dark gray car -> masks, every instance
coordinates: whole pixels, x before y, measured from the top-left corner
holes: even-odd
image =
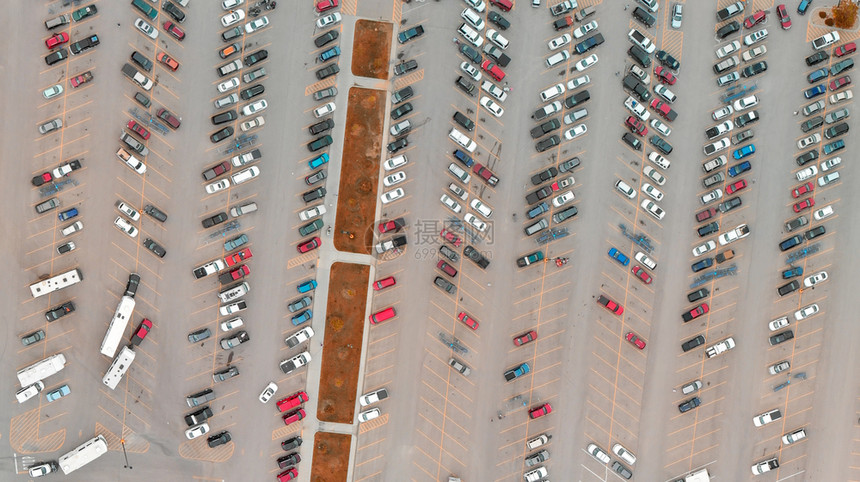
[[[211,332],[209,328],[203,328],[205,329],[198,330],[193,332],[188,335],[189,342],[195,343],[199,341],[205,340],[211,336]]]

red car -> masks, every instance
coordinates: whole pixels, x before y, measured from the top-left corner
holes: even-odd
[[[646,284],[650,284],[652,281],[652,277],[641,267],[637,265],[633,267],[631,271],[636,276],[642,281]]]
[[[481,65],[482,69],[488,73],[497,81],[501,81],[505,78],[505,74],[500,67],[493,63],[489,60],[485,60]]]
[[[514,346],[521,346],[533,341],[537,338],[537,331],[532,330],[513,339]]]
[[[277,475],[278,482],[288,482],[293,480],[298,477],[298,472],[297,468],[293,467]]]
[[[235,269],[221,275],[222,282],[227,282],[227,283],[241,279],[250,274],[250,269],[246,264]]]
[[[382,222],[378,224],[378,229],[380,233],[394,232],[398,232],[405,224],[405,220],[402,218],[395,218],[397,219],[390,220],[386,222]]]
[[[68,33],[64,32],[60,32],[52,36],[45,40],[45,45],[46,43],[47,48],[51,49],[69,41],[69,37]]]
[[[606,297],[602,295],[600,295],[597,300],[597,302],[605,307],[610,311],[617,315],[621,315],[624,311],[622,306],[618,305],[617,303]]]
[[[171,70],[175,71],[179,68],[179,63],[164,52],[159,52],[156,57],[157,61],[158,61],[170,68]]]
[[[321,13],[330,10],[339,6],[339,0],[322,0],[316,4],[316,8],[317,12]]]
[[[306,242],[299,245],[297,249],[301,253],[306,253],[315,249],[321,246],[321,240],[319,237],[315,237],[310,240]]]
[[[529,411],[529,415],[531,419],[536,419],[541,417],[552,412],[552,407],[548,402],[542,405]]]
[[[388,287],[396,285],[396,279],[392,276],[390,276],[374,282],[373,285],[373,289],[376,291],[380,291]]]
[[[696,318],[708,312],[709,308],[708,304],[702,302],[702,304],[694,308],[688,312],[682,314],[682,319],[685,323],[691,321]]]
[[[668,69],[662,66],[657,66],[654,70],[654,74],[662,79],[670,85],[674,85],[676,83],[677,79]]]
[[[834,56],[839,57],[856,52],[856,42],[851,42],[846,44],[845,44],[834,49]]]
[[[304,410],[300,408],[300,409],[294,411],[289,413],[283,417],[283,422],[284,420],[285,425],[289,425],[305,418],[306,414]]]
[[[728,186],[727,186],[726,190],[726,194],[732,194],[748,186],[746,180],[739,180]]]
[[[161,107],[156,113],[157,117],[165,121],[168,125],[174,129],[178,129],[181,124],[181,120],[179,119],[169,111]]]
[[[845,86],[851,84],[851,78],[848,76],[843,76],[839,78],[832,81],[829,85],[830,90],[833,91]]]
[[[800,213],[802,210],[813,207],[815,204],[814,198],[808,198],[798,203],[794,204],[793,209],[795,213]]]
[[[653,99],[650,105],[652,109],[656,110],[658,114],[669,121],[673,121],[677,117],[677,113],[674,112],[669,105],[657,99]]]
[[[640,350],[644,349],[646,345],[644,341],[640,339],[637,335],[632,332],[628,332],[625,337],[627,341],[628,341],[634,345]]]
[[[145,140],[147,140],[150,138],[151,134],[149,131],[135,121],[131,120],[127,122],[127,127],[138,135]]]
[[[744,24],[744,28],[750,29],[756,25],[764,21],[766,17],[766,13],[762,10],[758,10],[750,16],[745,19]]]
[[[457,274],[457,270],[451,266],[443,260],[439,260],[436,267],[441,270],[446,274],[451,277],[455,277]]]
[[[242,250],[229,256],[225,257],[225,262],[228,267],[238,264],[244,261],[253,257],[253,255],[249,247]]]
[[[802,195],[806,194],[814,190],[814,182],[809,182],[794,189],[793,188],[792,195],[794,198],[798,198]]]
[[[152,323],[149,319],[145,318],[141,322],[139,326],[133,335],[131,339],[131,343],[136,346],[140,344],[150,331],[152,327]]]
[[[786,30],[790,29],[791,25],[791,21],[788,13],[786,8],[784,4],[779,4],[776,8],[777,13],[780,19],[780,22],[782,29]]]
[[[170,21],[164,21],[163,28],[177,39],[181,41],[185,36],[185,32],[172,22]]]
[[[457,319],[473,330],[477,330],[479,323],[471,317],[464,312],[460,312]]]
[[[443,228],[440,234],[446,241],[452,244],[456,247],[459,247],[462,243],[462,239],[453,233],[447,230],[447,228]]]
[[[369,318],[370,324],[377,324],[392,318],[396,316],[396,311],[393,307],[389,307],[373,314]]]
[[[634,133],[640,136],[645,136],[649,132],[644,122],[632,116],[628,116],[626,120],[625,125]]]
[[[301,391],[294,394],[279,400],[276,404],[280,412],[285,412],[309,400],[308,394],[305,391]]]
[[[494,174],[494,173],[487,168],[481,164],[476,162],[472,168],[473,173],[474,173],[491,186],[496,186],[499,180]]]
[[[717,210],[717,208],[708,208],[696,214],[696,220],[699,222],[704,221],[710,218],[716,214]]]

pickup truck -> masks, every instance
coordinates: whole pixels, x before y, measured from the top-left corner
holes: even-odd
[[[569,27],[573,24],[573,18],[568,15],[564,17],[553,22],[553,26],[556,31],[564,30]]]
[[[743,238],[750,234],[750,230],[747,224],[741,224],[735,228],[719,236],[718,240],[721,245],[726,245]]]
[[[735,344],[733,338],[729,337],[707,348],[706,351],[707,356],[710,358],[717,356],[725,352],[734,348]]]
[[[532,138],[535,139],[539,138],[548,133],[560,128],[561,124],[557,118],[545,122],[533,128],[530,133]]]
[[[557,16],[565,14],[570,12],[578,6],[576,0],[567,0],[550,7],[551,13],[553,16]]]
[[[399,236],[394,238],[380,243],[375,246],[375,249],[378,254],[381,254],[387,251],[407,244],[407,240],[406,236]]]
[[[123,65],[122,70],[123,74],[135,82],[147,91],[151,89],[153,85],[153,82],[141,73],[134,67],[127,63]]]
[[[632,74],[627,74],[623,79],[623,87],[635,93],[639,98],[643,102],[647,102],[651,96],[646,87]]]
[[[75,88],[79,86],[92,80],[93,78],[91,71],[88,71],[70,79],[70,84]]]
[[[511,381],[517,378],[530,372],[530,366],[526,363],[522,363],[521,365],[510,369],[504,372],[504,377],[507,382]]]
[[[403,44],[415,38],[419,37],[424,34],[424,29],[422,25],[418,25],[398,34],[398,39],[399,43]]]
[[[489,266],[490,262],[487,258],[482,255],[477,249],[469,245],[464,249],[463,254],[467,257],[480,267],[480,268],[485,269]]]
[[[53,170],[53,175],[55,179],[65,176],[71,173],[72,171],[80,169],[82,166],[79,160],[76,159],[60,166]]]
[[[282,371],[286,374],[290,373],[295,370],[307,364],[311,359],[310,354],[306,351],[288,360],[285,360],[280,363],[280,367]]]

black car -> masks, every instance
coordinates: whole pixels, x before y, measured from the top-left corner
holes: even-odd
[[[268,51],[265,49],[261,49],[249,55],[244,58],[245,68],[249,67],[261,61],[266,59],[268,56]]]
[[[476,89],[475,85],[464,77],[460,76],[456,79],[455,83],[459,88],[470,96],[474,96]]]
[[[408,137],[402,137],[392,142],[387,145],[387,149],[391,154],[398,152],[399,150],[408,146]]]
[[[707,288],[701,288],[697,290],[688,294],[687,297],[688,301],[692,303],[704,298],[708,297],[710,293]]]
[[[316,71],[315,74],[319,81],[329,77],[337,74],[340,70],[338,64],[333,64],[322,68]]]
[[[94,34],[89,37],[79,41],[75,42],[70,45],[69,49],[72,55],[76,55],[92,48],[100,44],[100,41],[98,36]]]
[[[642,67],[647,69],[651,65],[651,60],[647,52],[637,45],[632,45],[628,50],[628,55]]]
[[[843,60],[834,64],[830,67],[830,75],[833,76],[837,75],[840,73],[853,67],[854,63],[853,59],[849,58],[844,60]]]
[[[480,267],[480,268],[485,269],[489,266],[490,262],[487,258],[482,255],[477,249],[470,245],[467,245],[464,249],[463,254],[468,258]]]
[[[802,243],[804,238],[800,235],[796,235],[783,241],[779,245],[780,251],[785,251],[794,247]]]
[[[68,58],[69,54],[67,48],[61,48],[45,57],[45,61],[49,66],[67,58]]]
[[[333,139],[330,135],[326,135],[318,138],[307,144],[309,151],[314,152],[319,150],[333,143]]]
[[[234,132],[234,127],[228,126],[212,134],[210,137],[211,142],[216,143],[220,142],[232,136]]]
[[[459,51],[472,62],[480,64],[482,60],[482,56],[479,52],[468,45],[462,42]]]
[[[279,468],[284,469],[298,464],[301,460],[300,453],[294,452],[282,457],[278,458],[277,461]]]
[[[329,118],[312,125],[308,128],[310,135],[317,135],[332,129],[334,127],[334,123],[333,119]]]
[[[453,120],[461,126],[468,131],[473,131],[475,124],[474,122],[463,114],[456,110],[453,116]],[[406,104],[410,106],[411,111],[411,104]]]
[[[813,149],[806,152],[796,157],[796,162],[799,166],[803,166],[805,164],[809,162],[815,161],[819,156],[817,149]]]
[[[535,139],[539,138],[548,133],[560,128],[561,122],[556,118],[547,121],[533,128],[530,133],[532,138]]]
[[[849,127],[847,123],[843,122],[825,130],[824,134],[826,139],[831,139],[843,135],[849,131]]]
[[[190,427],[201,423],[205,421],[209,418],[213,416],[213,413],[209,406],[205,406],[199,410],[189,414],[184,417],[186,424]]]
[[[578,210],[576,206],[572,206],[552,215],[552,219],[554,223],[558,224],[563,222],[577,215],[578,214]]]
[[[796,280],[794,280],[778,288],[778,293],[781,297],[789,294],[795,291],[800,288],[800,283]]]
[[[140,276],[135,273],[131,273],[128,278],[127,285],[124,294],[124,296],[134,297],[139,286],[140,280]]]
[[[716,35],[719,39],[723,39],[732,34],[737,32],[741,30],[740,24],[736,21],[733,21],[728,24],[724,25],[724,26],[717,30]]]
[[[592,49],[600,45],[605,41],[604,37],[601,33],[597,33],[576,44],[575,49],[578,54],[583,54]]]
[[[307,203],[320,199],[324,197],[327,191],[324,187],[320,187],[307,192],[302,194],[302,199]]]
[[[812,66],[824,61],[829,60],[830,56],[827,52],[823,51],[818,51],[809,56],[805,58],[805,61],[808,66]]]
[[[140,92],[136,92],[134,95],[134,100],[141,104],[143,106],[147,108],[149,108],[151,104],[150,100],[147,96]]]
[[[714,221],[698,228],[697,232],[700,237],[706,236],[719,230],[719,226],[718,222]]]
[[[722,213],[726,213],[735,208],[741,206],[742,202],[740,196],[735,196],[719,204],[718,208]]]
[[[282,442],[281,445],[282,449],[286,451],[292,450],[301,446],[303,441],[300,436],[294,436]]]
[[[672,56],[667,52],[663,50],[659,50],[655,53],[655,57],[661,62],[661,64],[672,70],[677,71],[680,67],[679,61]]]
[[[694,397],[691,399],[683,402],[678,406],[680,413],[684,413],[693,409],[701,405],[701,401],[698,397]]]
[[[786,223],[785,222],[785,227],[786,231],[790,232],[793,230],[808,224],[808,219],[804,216],[800,216]]]
[[[793,331],[789,329],[783,332],[774,335],[769,338],[769,344],[772,346],[777,345],[784,342],[794,338]]]
[[[691,265],[691,270],[695,273],[713,266],[713,258],[705,258]]]
[[[392,105],[395,105],[401,102],[410,98],[414,95],[414,91],[411,85],[397,91],[392,94],[391,99]]]
[[[210,448],[213,448],[227,443],[232,440],[231,434],[227,431],[223,431],[218,434],[208,437],[207,441]]]
[[[147,204],[144,208],[144,212],[160,222],[164,222],[167,220],[167,216],[164,212],[150,204]]]
[[[558,170],[554,167],[550,167],[532,176],[531,179],[532,184],[536,186],[541,184],[552,179],[558,175]]]
[[[437,276],[434,280],[434,284],[444,290],[450,294],[454,294],[456,291],[456,286],[441,277]]]
[[[441,255],[445,256],[447,258],[452,262],[456,263],[459,259],[459,254],[454,251],[447,246],[441,245],[439,249]]]
[[[244,31],[242,27],[235,27],[222,33],[222,38],[224,42],[227,42],[244,35]]]
[[[758,120],[759,118],[758,112],[754,110],[755,111],[748,112],[742,115],[735,118],[734,121],[735,126],[739,128],[752,123]]]
[[[186,17],[185,13],[174,4],[168,1],[162,2],[162,9],[166,12],[175,20],[180,23],[183,23]]]
[[[808,132],[821,126],[824,124],[824,120],[823,116],[817,116],[806,121],[801,124],[801,128],[804,133]]]
[[[705,336],[699,335],[685,342],[681,345],[683,352],[687,352],[695,348],[704,344],[705,342]]]
[[[419,37],[424,34],[424,29],[422,25],[418,25],[398,34],[398,42],[403,44],[415,38]]]
[[[742,75],[746,78],[751,77],[758,74],[767,71],[767,65],[766,61],[761,61],[746,67],[742,71]]]
[[[583,90],[565,98],[564,102],[564,106],[569,109],[581,104],[590,100],[590,92],[587,90]]]
[[[536,203],[552,195],[552,188],[548,186],[545,186],[529,194],[526,197],[527,204],[531,205]]]
[[[207,218],[202,221],[203,228],[209,228],[221,223],[227,221],[228,217],[225,212],[222,212]]]
[[[312,185],[323,180],[327,177],[327,172],[323,169],[315,172],[305,177],[305,181],[308,186]]]
[[[560,144],[560,139],[558,135],[553,135],[548,138],[538,142],[535,146],[537,152],[543,152],[552,147],[556,146]]]
[[[633,11],[632,16],[637,20],[646,26],[651,27],[656,22],[656,18],[647,11],[641,7],[637,6]]]
[[[394,67],[394,75],[402,75],[406,73],[410,72],[418,68],[418,64],[416,60],[412,59],[398,64]]]
[[[668,155],[673,151],[673,146],[666,141],[655,134],[649,138],[649,142],[663,153],[663,154]]]
[[[622,135],[622,141],[624,142],[632,148],[640,152],[642,148],[642,142],[636,137],[632,133],[627,132]]]
[[[236,110],[229,110],[212,116],[211,120],[214,125],[217,125],[236,120],[238,117]]]
[[[245,100],[248,100],[256,96],[263,94],[265,91],[265,87],[261,84],[257,84],[241,91],[240,93],[240,97]]]
[[[147,237],[143,242],[143,246],[162,259],[166,254],[166,250],[160,245],[151,239]]]
[[[560,173],[571,172],[575,168],[579,166],[581,162],[578,157],[574,157],[559,164],[558,169]]]
[[[396,108],[391,111],[391,117],[394,121],[413,111],[413,105],[409,102],[406,103]]]
[[[493,10],[488,13],[488,20],[498,26],[500,30],[505,30],[511,26],[510,22],[501,15]]]
[[[826,228],[823,226],[818,226],[805,232],[804,236],[807,240],[811,240],[816,237],[822,235],[826,233]]]
[[[335,40],[339,37],[339,32],[335,29],[326,32],[314,39],[314,43],[316,47],[320,48]]]
[[[151,71],[153,64],[150,60],[140,53],[135,50],[131,55],[131,60],[137,64],[147,72]]]
[[[45,315],[47,321],[52,322],[66,315],[75,311],[75,305],[71,300],[61,305],[46,312]]]

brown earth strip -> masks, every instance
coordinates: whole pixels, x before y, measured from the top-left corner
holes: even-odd
[[[355,25],[354,44],[351,67],[353,75],[380,79],[384,80],[388,79],[389,65],[389,57],[393,28],[393,24],[389,22],[381,22],[366,20],[358,20]]]
[[[314,437],[313,461],[312,465],[310,482],[345,482],[347,479],[351,438],[350,434],[343,434],[324,432],[317,432]]]

